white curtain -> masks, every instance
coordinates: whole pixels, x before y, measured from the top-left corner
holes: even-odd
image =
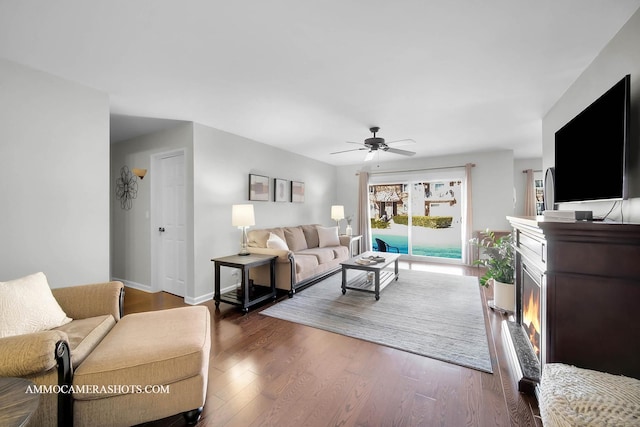
[[[358,213],[358,225],[359,229],[358,234],[362,235],[361,242],[362,252],[371,250],[371,245],[369,231],[369,199],[368,194],[369,190],[368,188],[369,174],[366,172],[359,172]]]
[[[528,169],[525,171],[526,175],[526,185],[525,189],[524,210],[524,216],[536,216],[536,206],[534,182],[533,169]]]
[[[473,248],[470,242],[473,231],[473,207],[472,198],[472,168],[475,166],[471,163],[467,163],[465,166],[465,210],[463,216],[465,220],[463,234],[464,238],[463,251],[462,255],[463,259],[462,260],[464,264],[469,265],[473,262],[472,257],[472,252]]]

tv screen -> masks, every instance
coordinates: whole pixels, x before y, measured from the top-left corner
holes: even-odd
[[[618,200],[627,198],[627,191],[625,179],[626,163],[629,141],[630,91],[630,76],[627,75],[599,98],[555,133],[555,203],[601,200]]]

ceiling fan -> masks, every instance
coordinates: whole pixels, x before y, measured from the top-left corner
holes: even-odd
[[[380,129],[379,127],[372,127],[368,130],[373,133],[373,137],[368,138],[362,143],[347,141],[347,143],[353,144],[364,145],[363,147],[335,152],[329,154],[338,154],[348,152],[364,150],[368,151],[364,161],[370,161],[379,150],[392,153],[408,156],[412,156],[416,154],[415,152],[390,147],[390,145],[401,144],[415,143],[415,141],[411,139],[406,139],[387,142],[382,138],[376,136]]]

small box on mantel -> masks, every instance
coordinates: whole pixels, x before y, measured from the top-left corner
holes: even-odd
[[[561,210],[544,210],[543,213],[544,219],[548,221],[563,221],[567,222],[580,221],[593,221],[593,216],[592,211],[583,211]]]

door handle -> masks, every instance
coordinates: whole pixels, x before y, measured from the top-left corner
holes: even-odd
[[[158,231],[161,232],[165,232],[165,228],[163,227],[159,227]]]

